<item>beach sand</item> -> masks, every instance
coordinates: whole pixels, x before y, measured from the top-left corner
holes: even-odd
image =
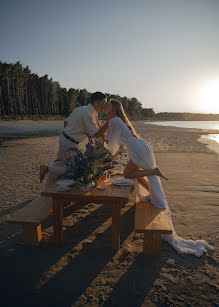
[[[0,253],[1,291],[0,302],[1,306],[164,306],[217,306],[218,280],[218,242],[219,166],[218,155],[197,139],[203,134],[212,133],[201,130],[154,126],[138,121],[133,124],[141,136],[150,142],[153,148],[158,166],[170,180],[162,182],[172,213],[173,223],[177,234],[187,239],[204,239],[214,246],[215,250],[199,258],[189,255],[178,254],[167,243],[163,242],[161,256],[146,256],[142,254],[143,235],[134,233],[134,198],[122,209],[121,248],[117,253],[111,251],[111,206],[92,204],[85,205],[79,204],[72,206],[66,204],[64,210],[64,245],[61,249],[54,246],[51,215],[43,224],[43,240],[39,247],[24,247],[21,228],[17,225],[6,224],[7,215],[25,206],[31,200],[39,194],[44,185],[39,183],[38,174],[40,164],[51,164],[55,158],[58,144],[58,136],[21,139],[3,142],[0,151],[1,196],[0,201]]]

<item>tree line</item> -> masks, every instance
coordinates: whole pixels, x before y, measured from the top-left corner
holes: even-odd
[[[40,77],[36,74],[31,72],[29,66],[23,67],[20,61],[13,64],[4,63],[0,61],[0,116],[3,118],[9,116],[20,117],[18,118],[45,115],[56,115],[67,116],[75,107],[88,104],[92,93],[89,92],[85,89],[79,89],[69,88],[71,89],[62,88],[58,82],[53,80],[46,75]],[[112,95],[109,93],[104,93],[110,98],[115,98],[121,101],[126,112],[131,119],[141,119],[154,118],[156,115],[152,108],[143,108],[141,103],[136,97],[129,98],[116,95]]]

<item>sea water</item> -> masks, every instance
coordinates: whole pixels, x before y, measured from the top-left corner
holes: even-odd
[[[152,124],[162,126],[167,126],[185,128],[193,128],[207,130],[214,130],[218,131],[218,133],[212,134],[202,135],[202,137],[198,140],[205,144],[212,150],[213,150],[219,154],[219,121],[166,121],[148,122],[148,121],[144,123],[147,124]],[[206,143],[206,139],[213,141],[213,145],[211,144]]]
[[[218,130],[218,133],[215,134],[203,135],[204,138],[208,138],[208,139],[216,141],[218,144],[219,142],[219,121],[164,121],[148,122],[147,120],[146,124],[152,124],[162,126],[168,126],[184,128],[193,128],[207,130]]]
[[[193,128],[207,130],[218,130],[218,134],[219,132],[219,121],[160,121],[152,122],[148,121],[144,123],[159,125],[162,126],[171,126],[185,128]]]

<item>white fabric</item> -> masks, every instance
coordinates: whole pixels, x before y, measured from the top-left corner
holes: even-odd
[[[61,134],[59,141],[59,147],[57,155],[56,160],[59,160],[63,158],[63,157],[68,155],[68,149],[73,148],[77,148],[82,151],[85,149],[85,146],[87,142],[87,140],[84,141],[79,144],[78,145],[72,142],[67,139],[62,135]],[[65,172],[66,168],[64,165],[64,162],[60,161],[55,161],[52,165],[48,167],[49,171],[46,182],[46,187],[50,184],[54,182],[57,178],[57,177]]]
[[[108,142],[109,147],[112,154],[115,154],[118,150],[121,142],[125,145],[128,151],[128,155],[129,159],[142,169],[154,169],[156,166],[155,158],[154,157],[153,152],[149,143],[143,139],[137,138],[133,136],[130,130],[120,117],[113,117],[109,122],[108,134],[105,138]],[[207,250],[211,250],[215,249],[206,242],[207,241],[201,240],[194,241],[192,240],[185,240],[177,235],[175,231],[171,221],[172,229],[172,235],[162,235],[162,239],[166,241],[176,249],[179,253],[188,254],[192,254],[199,257]],[[161,184],[160,178],[157,176],[149,176],[147,177],[149,184],[149,196],[142,194],[140,189],[139,184],[137,179],[134,180],[135,190],[136,188],[136,193],[141,201],[148,201],[149,198],[151,202],[155,207],[162,208],[168,208],[169,215],[171,220],[171,212]]]
[[[75,184],[75,181],[73,180],[60,180],[55,183],[58,185],[57,190],[65,191],[70,189],[70,185],[71,186]]]
[[[62,133],[59,140],[59,147],[57,155],[56,160],[59,160],[63,158],[63,156],[68,154],[68,149],[75,147],[79,149],[83,152],[87,143],[88,139],[86,134],[92,135],[96,133],[99,129],[97,126],[97,113],[92,104],[88,104],[87,106],[76,107],[66,120],[68,123],[66,127],[64,128],[64,132],[76,141],[80,142],[78,145],[65,138]],[[49,171],[46,183],[46,187],[57,179],[58,176],[64,173],[65,169],[64,163],[60,161],[55,161],[52,165],[48,167]]]
[[[66,120],[68,123],[64,130],[65,133],[76,141],[80,142],[86,139],[86,134],[93,135],[98,131],[99,131],[99,127],[97,125],[97,112],[94,108],[92,104],[88,104],[87,106],[81,106],[74,109],[73,111]]]
[[[117,119],[121,119],[117,117],[110,119],[109,124],[107,134],[104,139],[108,141],[108,145],[112,154],[115,155],[118,150],[119,150],[120,146],[122,130],[122,127],[120,123]],[[126,136],[126,133],[125,132],[123,137],[125,138]],[[131,135],[129,134],[127,134],[127,135]],[[127,132],[129,132],[128,130]]]

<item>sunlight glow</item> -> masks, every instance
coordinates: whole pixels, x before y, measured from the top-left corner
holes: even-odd
[[[209,80],[203,87],[200,94],[204,109],[205,109],[207,113],[219,113],[219,79],[217,80]]]

